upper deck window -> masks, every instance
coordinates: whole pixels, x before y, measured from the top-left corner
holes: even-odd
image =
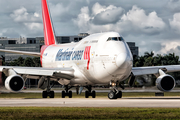
[[[121,37],[109,37],[107,41],[123,41],[125,40]]]

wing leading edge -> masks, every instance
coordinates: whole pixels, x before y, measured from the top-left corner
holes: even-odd
[[[0,49],[0,52],[6,52],[18,54],[29,55],[29,56],[40,57],[41,54],[37,52],[32,52],[20,51],[12,50]]]
[[[74,69],[70,68],[49,68],[33,67],[22,67],[6,66],[0,66],[0,71],[4,72],[8,77],[8,70],[10,70],[10,69],[15,71],[17,73],[15,74],[24,75],[28,75],[29,78],[32,78],[29,76],[38,76],[36,77],[40,76],[53,77],[58,79],[59,78],[63,78],[68,80],[72,80],[70,79],[74,78]]]
[[[160,69],[167,73],[172,72],[176,72],[180,71],[180,65],[170,65],[166,66],[158,66],[144,67],[134,67],[132,68],[132,72],[134,76],[144,75],[151,74],[158,74]]]

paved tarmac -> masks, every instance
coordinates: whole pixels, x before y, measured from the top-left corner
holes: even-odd
[[[135,92],[141,93],[144,92],[154,92],[152,93],[158,92],[162,92],[160,90],[156,89],[129,89],[125,90],[120,90],[125,93],[128,92],[126,93],[130,92],[132,93]],[[42,93],[43,90],[39,89],[28,89],[20,91],[22,93]],[[95,89],[96,92],[105,92],[107,93],[111,90],[109,89],[99,89],[97,90]],[[9,91],[4,88],[5,89],[0,89],[0,93],[11,93],[11,91]],[[56,90],[55,88],[54,92],[57,93],[61,93],[62,91],[62,89]],[[180,89],[175,89],[170,92],[180,92]],[[72,90],[72,92],[76,92],[76,90]],[[85,92],[86,89],[82,91],[83,92]]]
[[[180,97],[148,97],[144,98],[123,98],[114,100],[110,100],[107,98],[63,98],[45,99],[7,99],[1,98],[0,101],[0,107],[25,107],[29,106],[44,107],[155,107],[174,108],[180,108]]]

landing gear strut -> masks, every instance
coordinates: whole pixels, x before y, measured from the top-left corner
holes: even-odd
[[[110,86],[114,89],[112,90],[108,93],[108,97],[109,99],[113,99],[122,98],[122,91],[119,91],[116,86],[117,83],[111,82],[110,81]],[[119,85],[123,90],[124,88],[120,83]]]
[[[92,86],[86,86],[87,89],[88,89],[88,91],[85,91],[85,98],[89,98],[89,96],[92,96],[92,98],[95,98],[96,97],[96,92],[94,90],[92,91]],[[92,92],[91,92],[92,91]]]
[[[122,98],[122,91],[120,91],[115,88],[108,93],[108,97],[109,99],[113,99]]]
[[[43,98],[47,98],[49,95],[49,98],[54,98],[54,91],[51,91],[51,89],[54,85],[54,82],[52,86],[50,86],[50,78],[48,76],[48,81],[47,79],[48,83],[47,90],[42,92],[42,96]]]
[[[65,96],[69,96],[69,98],[72,98],[72,91],[67,91],[73,87],[68,87],[68,85],[65,85],[65,91],[62,91],[62,98],[65,98]]]

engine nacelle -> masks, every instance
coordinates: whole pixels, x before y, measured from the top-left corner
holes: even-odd
[[[156,84],[158,89],[164,92],[167,92],[172,90],[175,86],[175,79],[171,76],[167,74],[166,74],[159,76],[156,80]]]
[[[9,75],[5,81],[5,85],[6,89],[10,90],[11,91],[16,92],[21,91],[24,87],[24,83],[25,85],[24,80],[21,76],[17,75],[11,75],[10,77]]]
[[[42,90],[46,89],[48,85],[48,81],[44,79],[46,78],[42,77],[41,77],[38,83],[38,88],[42,89]]]

